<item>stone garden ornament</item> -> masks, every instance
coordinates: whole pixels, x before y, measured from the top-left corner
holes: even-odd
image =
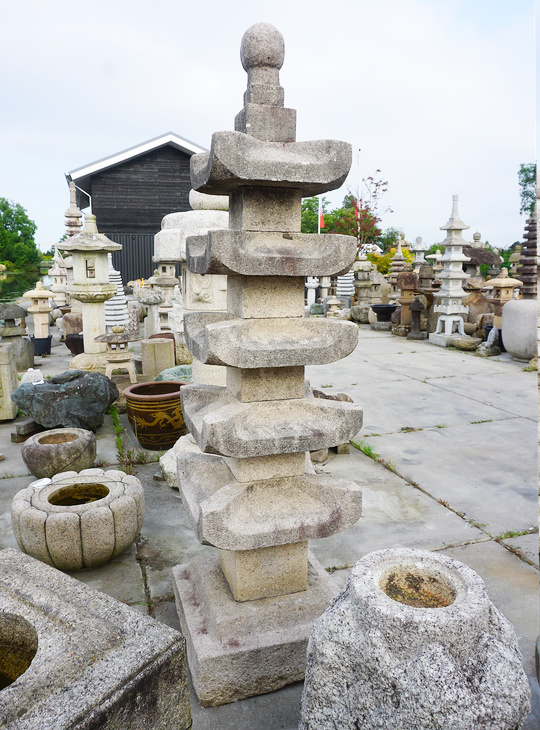
[[[358,326],[348,321],[304,317],[305,276],[327,277],[349,272],[356,256],[356,238],[342,235],[301,234],[301,198],[339,188],[351,165],[351,145],[333,140],[296,142],[296,110],[284,108],[284,92],[278,81],[284,58],[284,39],[275,27],[264,23],[248,28],[241,42],[241,60],[249,79],[243,107],[235,119],[235,131],[214,133],[210,151],[191,157],[192,188],[204,193],[229,196],[229,228],[186,238],[186,261],[190,271],[202,275],[227,275],[227,311],[189,313],[184,316],[186,344],[200,363],[226,366],[226,386],[191,384],[181,388],[182,410],[189,429],[202,453],[185,453],[178,458],[179,489],[199,541],[218,548],[173,569],[178,612],[187,643],[194,687],[203,705],[215,705],[274,690],[304,677],[306,640],[312,623],[335,593],[330,577],[308,550],[308,540],[332,535],[351,526],[361,515],[361,491],[357,484],[305,471],[305,452],[341,444],[356,435],[362,424],[362,409],[353,403],[314,399],[304,380],[304,366],[336,361],[350,353],[357,344]]]
[[[344,588],[315,623],[308,647],[308,663],[302,702],[302,717],[299,730],[390,730],[519,730],[530,709],[530,691],[513,627],[490,601],[483,580],[466,565],[438,553],[406,549],[388,549],[371,553],[358,562]]]

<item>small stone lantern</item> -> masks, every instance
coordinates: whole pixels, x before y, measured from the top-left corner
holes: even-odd
[[[401,295],[398,301],[401,306],[401,312],[400,325],[408,327],[411,325],[411,316],[410,307],[414,299],[415,293],[418,289],[419,285],[419,279],[417,273],[413,271],[403,271],[397,275],[396,286],[400,291]]]
[[[494,326],[500,330],[502,327],[502,310],[504,305],[509,301],[513,299],[514,290],[523,286],[523,282],[517,279],[509,277],[507,268],[503,268],[499,276],[489,281],[490,289],[492,286],[492,296],[487,300],[492,306],[494,314]]]
[[[106,348],[105,343],[96,341],[96,337],[106,333],[104,302],[115,295],[117,287],[109,282],[109,265],[107,253],[119,250],[123,247],[98,232],[95,215],[86,215],[84,230],[63,242],[62,247],[73,255],[73,283],[67,290],[73,299],[80,301],[82,309],[84,352],[74,358],[70,364],[70,369],[75,369],[105,372],[107,361],[104,355]]]
[[[30,337],[34,345],[35,354],[40,355],[50,355],[51,341],[51,336],[49,333],[49,315],[53,308],[50,302],[54,294],[45,288],[42,281],[38,281],[34,289],[25,293],[24,297],[32,300],[32,304],[27,311],[33,315],[34,329],[34,335]]]
[[[129,342],[139,340],[140,336],[130,332],[126,332],[122,326],[113,327],[113,333],[101,335],[96,338],[96,342],[101,342],[106,344],[107,349],[105,356],[107,363],[105,370],[105,375],[111,379],[114,370],[126,370],[132,384],[137,383],[137,376],[133,362],[133,354],[128,346]]]

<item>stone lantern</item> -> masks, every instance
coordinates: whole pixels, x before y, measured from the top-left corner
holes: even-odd
[[[411,251],[414,255],[413,266],[414,271],[418,272],[420,268],[423,264],[427,263],[425,259],[425,253],[429,248],[426,244],[422,242],[422,237],[417,237],[415,240],[415,244],[411,246]]]
[[[411,322],[411,316],[410,307],[419,288],[419,279],[417,273],[413,271],[404,271],[397,275],[397,287],[400,291],[401,295],[398,301],[401,307],[400,325],[405,327],[410,328]]]
[[[55,304],[59,308],[67,306],[66,290],[67,282],[67,270],[63,265],[63,259],[56,246],[55,255],[53,259],[53,265],[49,270],[49,274],[52,279],[51,291],[53,292]]]
[[[72,253],[74,282],[67,289],[72,298],[80,302],[82,315],[84,352],[74,357],[70,364],[70,369],[75,369],[104,372],[107,366],[105,355],[106,343],[96,342],[95,338],[106,333],[104,302],[115,295],[117,287],[109,282],[109,268],[108,253],[122,249],[122,245],[112,241],[98,232],[95,215],[86,215],[84,231],[71,237],[62,244],[64,250]]]
[[[53,308],[50,301],[55,294],[45,288],[42,281],[38,281],[34,289],[25,293],[23,297],[31,299],[32,303],[27,309],[28,313],[33,314],[34,334],[31,338],[36,355],[50,355],[51,341],[51,336],[49,333],[49,315]]]
[[[441,229],[447,231],[447,238],[440,244],[446,248],[440,260],[444,267],[439,277],[442,281],[441,289],[434,295],[441,301],[433,307],[435,312],[440,314],[435,332],[429,334],[429,342],[444,347],[449,345],[456,332],[463,337],[465,336],[463,315],[468,313],[468,308],[462,304],[462,299],[467,296],[463,288],[463,283],[467,277],[463,270],[463,263],[471,260],[463,254],[463,246],[467,244],[462,237],[462,231],[469,228],[460,218],[458,210],[458,196],[454,194],[452,212],[449,220]]]
[[[398,240],[396,251],[391,261],[388,277],[388,281],[392,287],[389,295],[390,301],[394,302],[400,297],[400,292],[397,283],[397,277],[400,272],[404,271],[408,268],[411,269],[404,256],[402,250],[402,239],[401,236]]]
[[[514,298],[514,289],[523,287],[523,282],[517,279],[509,277],[507,268],[502,268],[499,277],[490,280],[489,284],[492,289],[492,293],[488,301],[492,306],[494,314],[494,325],[500,330],[502,326],[502,311],[503,307],[506,303]]]
[[[13,347],[13,357],[17,371],[24,371],[34,366],[34,348],[27,336],[27,330],[22,321],[19,325],[16,325],[16,320],[24,320],[27,314],[26,310],[13,302],[9,302],[4,304],[0,304],[0,320],[3,320],[4,325],[0,327],[0,334],[3,343],[11,343]]]

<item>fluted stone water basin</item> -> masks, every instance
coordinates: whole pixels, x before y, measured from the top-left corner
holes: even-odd
[[[78,472],[92,467],[96,456],[96,439],[94,434],[90,431],[78,428],[58,428],[35,434],[25,441],[21,450],[21,455],[26,466],[33,475],[39,478],[49,478],[61,472],[72,471]]]
[[[23,552],[61,570],[78,570],[97,567],[127,550],[139,534],[144,518],[144,493],[140,481],[135,477],[116,470],[86,469],[78,474],[74,471],[57,474],[51,479],[38,480],[16,494],[12,504],[12,526],[18,545]]]

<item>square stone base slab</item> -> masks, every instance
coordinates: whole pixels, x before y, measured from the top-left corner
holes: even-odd
[[[304,678],[307,644],[314,620],[320,616],[337,591],[336,585],[313,555],[309,553],[308,590],[286,595],[239,603],[234,600],[219,565],[218,555],[209,553],[198,557],[189,563],[173,568],[173,582],[177,608],[182,629],[187,641],[188,660],[195,692],[203,706],[217,706],[248,697],[273,691]]]
[[[429,333],[429,343],[437,345],[443,347],[449,347],[453,345],[452,340],[458,337],[464,337],[463,335],[459,335],[456,333],[449,335],[441,333]]]
[[[187,730],[191,725],[185,640],[180,633],[147,616],[142,615],[107,595],[91,589],[84,584],[33,558],[9,548],[0,552],[0,658],[7,648],[24,648],[25,633],[37,639],[37,651],[28,669],[0,693],[0,727],[4,730],[80,730]]]
[[[378,322],[378,321],[371,324],[371,329],[377,331],[391,331],[392,327],[392,322]]]

